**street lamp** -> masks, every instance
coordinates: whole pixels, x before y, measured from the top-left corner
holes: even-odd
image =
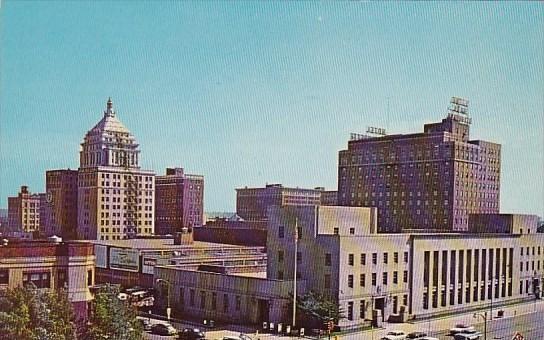
[[[486,312],[480,313],[474,313],[473,317],[477,319],[479,317],[483,318],[484,322],[484,340],[487,340],[487,325],[488,315],[487,310]]]
[[[169,281],[164,279],[159,278],[155,280],[157,284],[162,283],[168,284],[167,285],[167,307],[166,311],[167,315],[167,319],[170,320],[171,316],[170,297],[170,287],[171,285]]]

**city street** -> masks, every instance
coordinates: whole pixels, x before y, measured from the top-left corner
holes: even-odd
[[[494,314],[495,318],[487,322],[487,340],[493,340],[500,339],[511,340],[516,332],[520,332],[526,340],[544,340],[544,325],[543,321],[544,309],[544,301],[539,301],[501,308],[504,312],[504,317],[496,319],[496,310]],[[355,340],[363,339],[378,340],[392,330],[400,330],[405,332],[422,331],[441,340],[450,340],[454,338],[448,335],[448,330],[455,325],[461,323],[474,326],[482,335],[483,340],[484,326],[483,320],[474,318],[474,312],[449,317],[412,323],[396,324],[385,323],[383,328],[361,332],[337,335],[338,339]],[[206,332],[207,339],[219,339],[227,335],[238,335],[243,328],[239,326],[232,326],[227,329]],[[244,330],[254,339],[292,339],[291,337],[268,334],[257,334]],[[173,339],[174,337],[160,336],[148,333],[146,339]],[[186,324],[172,323],[175,328],[194,327]]]

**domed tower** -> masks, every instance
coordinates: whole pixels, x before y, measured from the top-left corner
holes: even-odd
[[[154,233],[154,172],[149,170],[141,170],[139,164],[139,146],[134,136],[121,122],[117,117],[110,97],[107,102],[102,119],[90,130],[85,134],[80,151],[80,165],[78,177],[78,238],[85,239],[112,240],[131,238],[141,235],[150,235]]]

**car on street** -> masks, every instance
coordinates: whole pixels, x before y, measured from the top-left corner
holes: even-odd
[[[419,332],[415,331],[417,332],[412,332],[407,335],[406,338],[406,339],[413,340],[420,340],[427,336],[427,334],[423,332]]]
[[[168,336],[175,335],[177,334],[177,330],[170,324],[165,322],[163,323],[157,323],[152,325],[151,330],[152,333],[160,335],[164,335]]]
[[[469,330],[459,333],[455,334],[454,336],[454,340],[480,340],[482,335],[481,333],[475,330]]]
[[[200,329],[196,328],[185,328],[179,332],[178,335],[178,339],[185,340],[203,340],[205,339],[205,335]]]
[[[389,331],[385,336],[380,339],[383,340],[405,340],[406,338],[406,333],[402,331]]]
[[[152,327],[152,325],[148,319],[138,318],[138,321],[141,325],[145,332],[146,331],[150,331]]]
[[[240,335],[236,336],[225,336],[220,340],[254,340],[251,337],[245,334],[241,333]]]
[[[452,335],[456,335],[454,334],[461,333],[467,331],[475,331],[475,329],[473,326],[469,326],[464,324],[457,324],[449,330],[449,334]]]
[[[440,340],[437,338],[428,336],[424,336],[426,337],[423,337],[417,340]]]

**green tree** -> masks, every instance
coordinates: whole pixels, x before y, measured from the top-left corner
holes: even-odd
[[[136,318],[136,311],[127,301],[122,301],[118,298],[119,288],[111,285],[106,285],[99,290],[95,295],[93,303],[93,310],[90,317],[90,325],[85,335],[84,339],[89,340],[101,340],[105,339],[112,340],[127,340],[125,339],[138,340],[143,339],[143,330]]]
[[[345,318],[343,310],[340,307],[336,302],[330,300],[323,295],[313,291],[310,291],[304,295],[297,298],[297,324],[311,328],[324,328],[325,323],[331,320],[338,325],[338,321]]]
[[[75,340],[75,326],[73,322],[73,310],[65,292],[47,291],[37,289],[32,283],[24,287],[20,286],[12,289],[8,289],[0,294],[0,332],[2,338],[22,340]]]

